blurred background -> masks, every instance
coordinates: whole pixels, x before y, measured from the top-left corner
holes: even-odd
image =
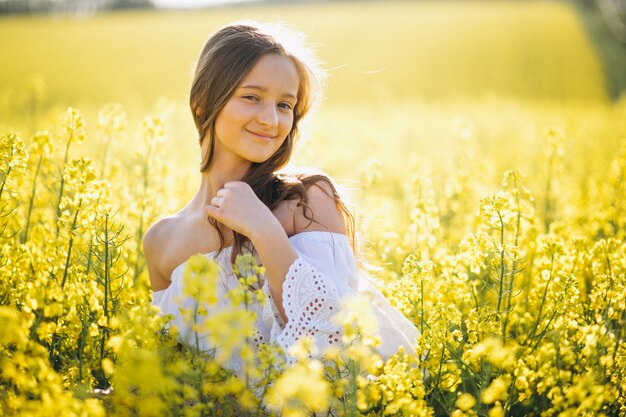
[[[306,33],[331,73],[327,97],[332,102],[358,102],[389,99],[430,101],[494,95],[536,100],[616,100],[626,88],[626,0],[533,1],[350,1],[168,0],[0,0],[0,93],[3,101],[28,106],[29,97],[24,95],[29,88],[47,105],[57,102],[88,103],[135,100],[145,105],[160,98],[185,99],[190,81],[193,62],[207,36],[219,26],[236,19],[278,20]]]
[[[436,190],[453,192],[449,174],[464,167],[480,186],[475,196],[496,186],[505,169],[520,169],[538,193],[545,189],[541,151],[545,145],[542,133],[549,126],[563,130],[565,151],[563,169],[571,177],[566,192],[585,195],[584,181],[592,174],[603,173],[626,132],[626,47],[625,42],[626,0],[530,1],[482,0],[360,1],[44,0],[0,0],[0,129],[15,129],[27,138],[39,129],[56,129],[60,115],[70,105],[84,112],[89,140],[75,154],[97,158],[104,150],[96,134],[102,107],[111,103],[122,104],[130,134],[115,139],[110,152],[139,150],[134,132],[147,114],[158,114],[168,132],[160,150],[162,162],[170,168],[173,198],[163,212],[178,207],[194,191],[196,180],[197,137],[187,104],[194,63],[207,37],[220,26],[238,19],[276,20],[305,33],[329,72],[325,98],[304,142],[295,156],[295,163],[320,167],[375,201],[364,202],[394,229],[406,224],[405,208],[398,208],[398,200],[406,191],[406,180],[417,173],[432,178]]]

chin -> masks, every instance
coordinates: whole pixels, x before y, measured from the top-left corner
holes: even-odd
[[[250,156],[246,158],[249,161],[253,163],[260,164],[270,159],[272,155],[268,156],[262,156],[257,155],[253,156]]]
[[[245,158],[249,161],[253,163],[259,164],[267,161],[268,160],[278,152],[278,148],[277,150],[271,153],[264,152],[252,153],[245,155]]]

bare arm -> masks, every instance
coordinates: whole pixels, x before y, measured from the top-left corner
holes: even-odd
[[[276,221],[259,224],[258,229],[250,238],[266,269],[266,275],[269,282],[271,294],[282,317],[286,321],[287,317],[284,310],[282,296],[282,289],[284,280],[289,268],[298,257],[290,242],[284,229],[280,222],[274,218]],[[294,223],[296,227],[294,234],[306,231],[326,231],[340,233],[345,233],[345,222],[336,205],[330,189],[323,183],[312,185],[307,194],[308,204],[314,214],[315,223],[305,218],[303,208],[299,207],[293,210]]]
[[[143,236],[142,244],[152,290],[155,291],[163,290],[169,286],[170,281],[163,276],[157,264],[157,259],[161,258],[161,252],[163,245],[160,245],[163,225],[162,222],[158,222],[149,228]]]
[[[282,293],[282,286],[289,268],[298,257],[289,240],[286,232],[282,225],[265,205],[259,201],[247,184],[240,182],[226,183],[224,190],[220,190],[210,205],[205,208],[208,214],[232,229],[247,236],[251,241],[265,267],[272,297],[283,319],[287,319],[283,306]],[[310,187],[307,194],[308,204],[314,214],[315,222],[310,222],[305,218],[302,206],[293,210],[295,228],[294,233],[319,230],[340,233],[345,233],[345,225],[344,220],[327,186],[321,183]]]
[[[289,268],[298,257],[296,252],[293,248],[284,229],[278,220],[274,218],[276,222],[270,222],[259,225],[258,229],[253,236],[249,236],[257,252],[266,271],[266,277],[269,281],[270,291],[276,305],[282,317],[286,321],[287,317],[283,307],[282,296],[282,289],[284,280]]]

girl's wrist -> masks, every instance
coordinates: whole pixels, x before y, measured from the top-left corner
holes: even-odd
[[[264,241],[271,241],[284,235],[286,236],[284,229],[278,220],[272,215],[265,221],[261,222],[257,222],[254,229],[250,234],[249,238],[255,247],[260,243]]]

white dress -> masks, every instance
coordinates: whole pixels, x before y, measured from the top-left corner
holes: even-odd
[[[263,286],[268,302],[262,307],[257,301],[247,307],[256,312],[255,334],[253,340],[256,347],[267,342],[280,344],[285,353],[301,336],[312,335],[320,354],[327,348],[341,343],[341,328],[331,318],[339,311],[342,297],[359,293],[369,293],[372,299],[371,308],[376,321],[377,335],[381,342],[377,349],[384,359],[397,352],[398,346],[404,346],[405,351],[412,351],[419,332],[405,317],[392,307],[384,297],[367,279],[359,277],[355,259],[347,235],[321,231],[310,231],[296,234],[289,239],[298,257],[290,267],[284,281],[282,294],[287,323],[283,320],[271,297],[267,279]],[[179,336],[182,342],[191,345],[195,345],[195,334],[182,319],[179,308],[193,308],[194,300],[183,296],[182,277],[186,262],[173,269],[170,286],[166,289],[152,292],[152,304],[158,306],[162,314],[170,314],[174,317],[171,323],[179,328]],[[218,304],[207,309],[209,313],[230,306],[225,294],[239,284],[230,263],[231,248],[225,248],[218,256],[216,251],[205,255],[219,262],[221,268],[218,283]],[[223,365],[240,375],[242,360],[235,355]],[[201,344],[202,349],[220,348]]]

